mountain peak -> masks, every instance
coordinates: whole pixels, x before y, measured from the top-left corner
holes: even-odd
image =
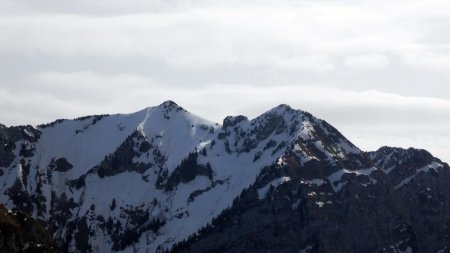
[[[274,108],[278,108],[288,110],[293,110],[289,105],[285,104],[281,104],[276,107]]]
[[[247,117],[242,115],[237,115],[239,116],[227,116],[223,121],[223,127],[225,128],[236,125],[238,123],[242,121],[248,121],[248,119]]]
[[[385,146],[381,146],[377,151],[374,152],[385,154],[384,155],[392,154],[405,155],[416,155],[421,154],[430,157],[432,157],[431,152],[430,154],[427,150],[410,147],[406,149],[398,147]]]
[[[289,106],[290,105],[285,104],[281,104],[269,110],[267,113],[285,114],[286,112],[288,113],[292,113],[298,111],[302,111],[300,110],[296,110]]]
[[[88,116],[73,120],[56,121],[51,127],[36,129],[24,126],[8,128],[0,125],[0,204],[25,211],[44,221],[52,232],[55,240],[66,252],[143,252],[166,252],[174,247],[173,253],[204,252],[222,248],[224,252],[252,252],[283,247],[278,252],[326,252],[329,248],[335,251],[356,252],[399,251],[437,252],[448,245],[448,238],[442,237],[450,232],[443,224],[448,221],[448,212],[443,212],[450,204],[450,167],[423,150],[384,147],[374,152],[362,152],[331,125],[305,111],[294,109],[285,104],[281,104],[250,120],[243,115],[229,116],[223,120],[223,125],[216,124],[188,112],[173,101],[167,101],[131,114],[120,114],[108,116]],[[353,240],[341,232],[342,228],[347,228]],[[342,235],[338,239],[323,237],[321,235]],[[247,242],[267,242],[264,246]],[[389,220],[389,227],[382,225]]]
[[[178,104],[171,100],[168,100],[155,107],[152,108],[154,108],[161,111],[164,115],[164,117],[168,118],[169,113],[174,112],[178,112],[180,111],[187,112],[184,108],[178,105]]]
[[[166,100],[168,101],[165,101],[158,106],[158,107],[169,108],[180,108],[182,107],[178,105],[178,104],[171,100]]]

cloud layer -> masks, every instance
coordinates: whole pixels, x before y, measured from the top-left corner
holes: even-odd
[[[69,118],[96,113],[132,112],[171,98],[190,111],[219,122],[226,115],[239,113],[254,116],[280,103],[286,103],[311,112],[333,124],[358,145],[365,149],[374,149],[383,144],[406,147],[411,146],[426,148],[450,162],[450,132],[450,87],[447,82],[450,76],[450,3],[441,0],[423,1],[357,1],[347,0],[327,1],[323,0],[209,1],[197,0],[149,1],[145,0],[56,1],[0,0],[0,122],[9,125],[46,122],[59,118]]]

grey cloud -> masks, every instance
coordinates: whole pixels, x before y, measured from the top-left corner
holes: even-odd
[[[251,118],[280,103],[290,104],[294,107],[307,110],[335,125],[361,147],[371,149],[383,144],[407,146],[423,146],[448,159],[450,146],[441,140],[448,140],[450,125],[450,88],[449,84],[450,54],[448,30],[450,3],[442,0],[420,1],[355,1],[351,0],[321,1],[300,0],[296,1],[215,1],[195,0],[149,1],[145,0],[55,1],[0,0],[0,122],[9,125],[30,123],[35,124],[62,118],[69,118],[98,113],[132,112],[171,99],[195,113],[215,121],[231,114],[248,114]]]

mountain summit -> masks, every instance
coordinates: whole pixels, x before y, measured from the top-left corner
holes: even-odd
[[[287,105],[280,105],[251,120],[242,115],[225,117],[221,126],[190,113],[172,101],[166,101],[160,105],[129,114],[87,116],[72,120],[60,120],[37,126],[0,127],[0,204],[26,212],[43,221],[64,252],[334,252],[445,252],[449,250],[450,220],[450,181],[449,166],[424,150],[383,147],[373,152],[363,152],[327,122],[301,110],[295,110]]]

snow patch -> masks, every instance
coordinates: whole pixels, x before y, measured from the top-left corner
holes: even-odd
[[[312,134],[314,131],[314,127],[310,121],[306,121],[305,119],[302,124],[301,131],[299,132],[299,136],[303,138],[305,140],[310,140],[314,138],[314,135]]]
[[[318,141],[314,142],[316,148],[320,150],[324,155],[325,153],[325,155],[329,161],[331,161],[332,164],[335,164],[334,157],[330,152],[326,150],[322,142],[321,141]]]
[[[307,253],[311,252],[311,251],[313,247],[311,245],[307,245],[305,248],[301,249],[300,249],[299,253]]]
[[[343,150],[345,153],[356,154],[361,154],[361,152],[357,147],[350,145],[350,143],[348,141],[341,139],[339,145]]]
[[[35,138],[35,135],[31,132],[26,129],[24,129],[24,133],[30,137]]]
[[[291,178],[289,177],[282,177],[273,180],[263,187],[259,189],[258,190],[258,198],[260,199],[264,199],[266,196],[268,192],[271,187],[276,188],[280,185],[291,180]]]
[[[316,204],[319,208],[323,207],[325,203],[321,201],[318,201],[314,203],[316,203]]]
[[[339,192],[342,188],[348,182],[339,182],[337,186],[335,186],[335,183],[342,180],[343,175],[348,174],[352,174],[369,176],[369,178],[374,185],[377,181],[376,180],[371,178],[370,174],[377,170],[379,170],[375,167],[370,167],[372,168],[368,168],[359,170],[352,170],[342,169],[328,176],[328,181],[329,180],[335,192]]]
[[[297,201],[293,203],[291,207],[292,209],[293,210],[297,210],[299,206],[301,203],[301,199],[298,199]]]
[[[438,171],[436,170],[444,166],[444,165],[437,162],[432,162],[432,163],[421,168],[417,170],[415,174],[404,179],[397,185],[396,184],[395,189],[399,189],[410,182],[413,179],[420,173],[423,172],[423,173],[427,173],[431,170]]]
[[[383,170],[386,174],[388,174],[397,166],[394,165],[390,167]]]
[[[323,179],[314,179],[310,180],[301,180],[301,183],[305,184],[312,185],[320,186],[326,183]]]

